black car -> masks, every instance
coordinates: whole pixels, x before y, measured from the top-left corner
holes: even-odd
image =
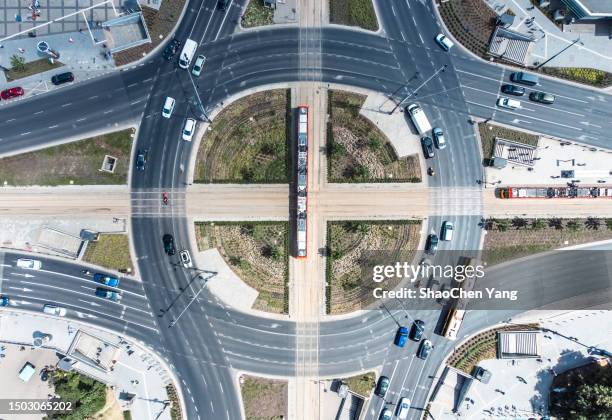
[[[422,341],[418,351],[417,353],[417,357],[424,360],[427,359],[428,356],[433,348],[431,341],[426,339],[427,340]]]
[[[523,96],[525,93],[525,88],[510,84],[505,84],[501,86],[501,91],[506,94],[517,96]]]
[[[429,137],[422,137],[421,139],[421,143],[425,159],[432,158],[435,156],[433,140]]]
[[[163,52],[163,56],[166,60],[170,61],[179,50],[182,42],[177,39],[175,37],[165,48]]]
[[[410,333],[410,338],[415,341],[418,342],[421,340],[424,332],[425,323],[421,320],[415,320],[412,326]]]
[[[433,234],[429,234],[427,238],[426,245],[426,252],[434,256],[437,251],[439,239],[437,235]]]
[[[74,81],[74,76],[72,72],[64,72],[66,73],[62,73],[52,76],[51,80],[53,84],[57,85],[61,85],[61,84]]]
[[[225,11],[229,2],[229,0],[218,0],[217,2],[217,6],[218,10]]]
[[[166,254],[170,256],[174,255],[176,251],[174,243],[173,236],[169,234],[165,234],[163,237],[164,250]]]
[[[136,159],[136,166],[137,170],[142,171],[146,170],[145,169],[146,161],[146,151],[138,150],[137,156]]]
[[[375,394],[379,396],[384,398],[389,387],[390,382],[389,378],[385,376],[381,376],[378,381],[377,385],[375,389]]]
[[[531,92],[529,96],[530,100],[537,102],[539,102],[545,104],[553,104],[555,100],[555,96],[551,94],[539,91],[535,91],[537,92]]]

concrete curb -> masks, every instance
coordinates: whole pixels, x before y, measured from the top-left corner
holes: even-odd
[[[87,138],[112,133],[130,128],[133,128],[137,126],[132,122],[128,121],[122,124],[116,123],[113,127],[108,127],[84,134],[86,136],[84,139],[83,135],[76,135],[68,137],[55,141],[49,143],[45,143],[44,149],[81,140],[85,140]],[[41,148],[37,146],[33,146],[15,150],[8,153],[0,154],[0,158],[2,158],[35,151],[41,150]]]

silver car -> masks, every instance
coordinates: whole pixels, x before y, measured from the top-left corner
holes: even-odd
[[[196,59],[195,63],[192,69],[192,74],[197,77],[199,77],[201,73],[202,69],[203,66],[207,58],[203,55],[199,55]]]

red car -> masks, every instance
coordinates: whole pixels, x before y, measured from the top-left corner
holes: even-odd
[[[24,95],[24,91],[23,88],[19,87],[15,87],[13,88],[7,89],[1,92],[0,95],[5,100]]]

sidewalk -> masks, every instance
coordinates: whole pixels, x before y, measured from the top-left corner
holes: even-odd
[[[92,377],[109,385],[123,410],[130,410],[133,419],[155,419],[171,420],[169,407],[164,408],[164,402],[168,400],[166,386],[172,383],[171,374],[157,357],[136,343],[127,341],[116,335],[96,328],[83,325],[72,320],[19,311],[3,311],[0,315],[0,341],[7,344],[23,345],[27,350],[32,346],[34,334],[51,334],[52,338],[39,350],[30,350],[32,359],[36,353],[51,350],[67,355],[75,343],[75,338],[81,334],[98,339],[104,344],[105,352],[107,347],[117,348],[109,371],[78,360],[73,368],[78,371]],[[126,393],[135,395],[130,402],[125,400]],[[56,357],[49,364],[55,364],[60,360]],[[35,365],[38,372],[44,365]],[[8,361],[3,358],[0,367]],[[29,398],[26,394],[21,398]]]
[[[499,14],[504,13],[509,7],[516,16],[514,22],[510,29],[529,35],[536,39],[526,62],[526,66],[533,66],[543,62],[566,48],[579,38],[580,42],[571,47],[546,64],[546,67],[580,67],[600,69],[612,73],[612,42],[608,34],[598,35],[582,32],[564,32],[537,8],[529,9],[533,6],[530,0],[483,0],[494,10]],[[568,29],[577,31],[585,25],[569,25]],[[531,18],[535,18],[531,25],[527,20]]]
[[[23,57],[26,63],[45,58],[42,54],[37,53],[36,46],[40,41],[46,41],[52,49],[59,52],[61,58],[57,60],[65,65],[52,70],[8,82],[4,72],[0,72],[0,91],[10,87],[21,86],[25,92],[23,98],[47,92],[62,87],[51,84],[51,77],[56,74],[70,71],[74,73],[76,82],[100,76],[116,69],[113,61],[104,59],[103,55],[104,49],[101,43],[97,45],[87,31],[78,32],[49,35],[31,38],[12,39],[2,42],[3,48],[0,48],[0,65],[11,68],[11,56],[15,55]],[[99,42],[105,38],[101,30],[92,30],[92,35]],[[10,101],[1,101],[3,105],[14,102],[20,99],[14,99]]]

